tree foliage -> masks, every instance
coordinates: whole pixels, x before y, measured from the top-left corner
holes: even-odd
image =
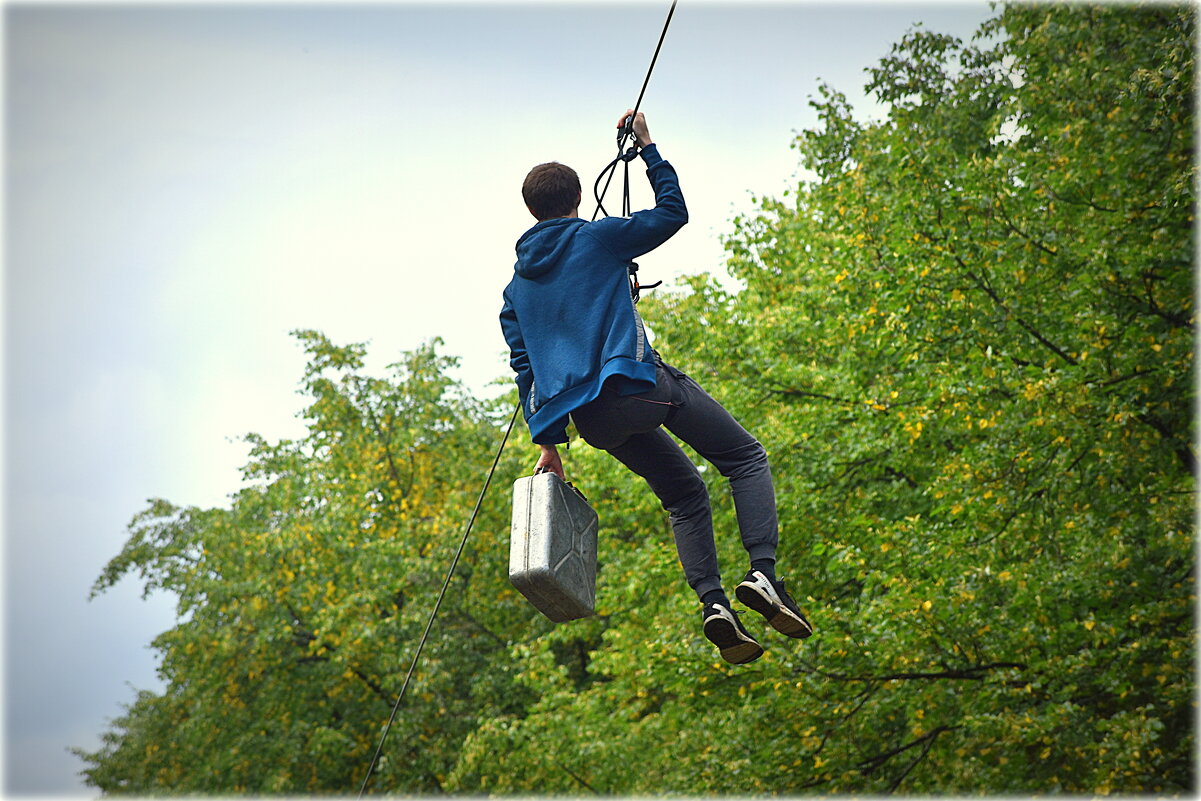
[[[91,756],[88,780],[108,793],[209,792],[290,793],[358,787],[449,561],[488,460],[487,445],[501,439],[490,409],[470,399],[445,376],[450,363],[431,345],[406,356],[388,380],[362,375],[362,346],[337,347],[315,332],[299,332],[311,359],[305,376],[307,437],[270,444],[254,436],[245,485],[227,509],[181,509],[159,499],[132,521],[130,540],[96,583],[97,593],[135,569],[148,587],[173,591],[179,598],[179,624],[155,640],[167,689],[161,696],[143,693]],[[454,591],[439,616],[440,635],[422,654],[424,680],[397,717],[397,736],[376,780],[380,787],[436,792],[453,764],[455,745],[472,727],[480,707],[520,705],[522,693],[510,690],[508,674],[484,668],[510,642],[538,629],[531,609],[506,585],[503,514],[496,508],[485,514],[455,577]],[[517,471],[514,453],[503,469]]]
[[[662,351],[719,397],[769,447],[783,532],[779,566],[818,630],[802,644],[757,627],[768,653],[749,667],[726,666],[700,635],[698,609],[680,574],[666,520],[651,494],[612,459],[576,442],[565,462],[602,518],[597,617],[554,627],[507,586],[507,482],[533,463],[527,450],[510,447],[392,735],[374,791],[407,792],[610,794],[1176,792],[1192,790],[1194,661],[1193,251],[1194,20],[1188,7],[1009,5],[970,44],[917,28],[871,71],[870,89],[890,110],[882,121],[856,121],[838,90],[821,88],[819,128],[800,134],[795,146],[812,179],[736,221],[726,243],[737,290],[703,274],[685,292],[643,302]],[[128,546],[104,571],[97,592],[130,573],[180,596],[180,623],[156,640],[167,690],[141,694],[87,760],[89,781],[107,793],[348,791],[358,786],[513,401],[475,402],[450,380],[433,344],[409,355],[386,380],[362,375],[361,347],[337,347],[309,331],[308,435],[298,442],[255,443],[246,483],[227,509],[180,509],[159,500],[133,522]],[[742,562],[731,502],[710,470],[721,560],[730,580]]]

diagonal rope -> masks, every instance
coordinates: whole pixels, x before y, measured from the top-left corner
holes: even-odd
[[[379,760],[385,742],[410,683],[421,654],[466,544],[469,535],[521,407],[519,402],[516,406],[468,522],[460,543],[410,665],[404,681],[359,790],[358,798],[362,799]],[[633,116],[637,115],[678,1],[673,0],[634,108]],[[623,160],[621,149],[632,135],[632,116],[629,127],[618,134],[619,156],[606,168],[611,182],[618,161]],[[598,204],[592,218],[603,208],[602,200],[610,183],[606,182],[604,190],[598,194],[596,190],[600,182],[599,176],[593,190]],[[622,211],[628,215],[628,171],[629,159],[625,159],[626,195]]]
[[[641,89],[638,98],[634,107],[634,114],[636,115],[643,98],[665,37],[677,4],[677,0],[673,0],[663,27],[662,31]]]
[[[596,220],[598,214],[603,210],[608,217],[608,213],[603,206],[603,201],[616,170],[617,163],[623,159],[622,149],[632,135],[632,120],[637,114],[647,88],[678,1],[673,0],[667,16],[631,116],[629,129],[619,134],[617,139],[618,155],[601,173],[594,184],[594,198],[598,206],[592,216],[592,220]],[[628,204],[628,190],[629,186],[628,173],[629,159],[625,159],[626,163],[625,170],[625,204]],[[601,179],[607,174],[608,178],[603,189],[598,190]],[[623,204],[623,214],[628,214],[628,208]]]
[[[515,422],[520,406],[520,401],[516,406],[473,510],[458,548],[409,667],[407,674],[385,727],[359,791],[358,798],[362,798],[377,764],[387,737],[409,685],[419,659],[460,558],[464,550],[469,535]]]

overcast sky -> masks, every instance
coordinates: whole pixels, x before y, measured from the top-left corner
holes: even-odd
[[[7,5],[5,10],[4,531],[5,794],[96,795],[82,784],[70,746],[94,749],[105,726],[140,689],[158,689],[151,639],[174,623],[173,598],[142,599],[136,577],[88,603],[89,586],[126,539],[125,524],[155,496],[183,505],[226,506],[248,452],[238,437],[252,430],[271,439],[300,435],[302,352],[288,331],[314,327],[340,343],[368,341],[375,371],[434,335],[462,361],[461,378],[480,393],[509,370],[497,317],[517,238],[532,222],[520,202],[520,181],[535,163],[554,159],[576,166],[586,187],[615,153],[613,122],[635,100],[670,3],[414,5]],[[808,102],[823,80],[844,92],[865,115],[879,112],[862,94],[865,74],[913,24],[968,37],[991,12],[986,3],[782,3],[722,5],[684,0],[678,7],[642,107],[662,153],[678,170],[692,221],[669,244],[640,261],[643,282],[723,268],[719,237],[754,195],[778,195],[797,179],[794,133],[817,124]],[[635,169],[634,203],[650,202],[642,169]]]

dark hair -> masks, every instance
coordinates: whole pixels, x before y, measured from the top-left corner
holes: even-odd
[[[549,162],[534,167],[528,174],[523,183],[522,190],[523,199],[536,218],[540,221],[568,215],[577,207],[581,196],[580,182],[577,174],[572,168],[557,162]]]

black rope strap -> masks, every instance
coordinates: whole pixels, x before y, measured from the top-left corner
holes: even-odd
[[[598,206],[592,216],[592,220],[596,220],[599,213],[604,211],[606,217],[610,215],[603,205],[603,199],[607,192],[619,162],[625,162],[622,216],[630,215],[629,190],[629,162],[637,156],[638,150],[636,143],[625,149],[627,142],[634,138],[633,129],[633,121],[637,114],[646,91],[678,1],[674,0],[671,5],[632,113],[617,134],[618,155],[602,170],[594,184],[594,198]],[[606,179],[604,189],[599,188],[602,179]]]

